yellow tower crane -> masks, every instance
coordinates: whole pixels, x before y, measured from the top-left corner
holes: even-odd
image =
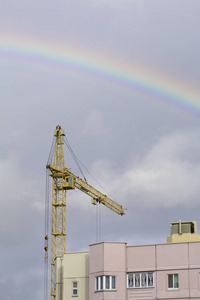
[[[92,204],[96,205],[97,203],[101,203],[120,215],[124,215],[125,213],[123,207],[115,202],[105,195],[100,192],[83,180],[73,174],[70,169],[65,167],[64,153],[63,151],[64,137],[65,135],[61,128],[62,127],[57,125],[55,135],[55,146],[53,159],[52,163],[47,163],[46,167],[52,179],[52,185],[51,220],[51,288],[51,300],[55,300],[56,295],[55,272],[55,260],[57,256],[62,256],[66,251],[66,191],[77,188],[83,192],[89,195],[92,199]],[[45,229],[45,263],[48,264],[48,225]],[[48,212],[44,218],[49,219]],[[45,211],[49,210],[48,204],[46,206]],[[48,294],[46,290],[46,298],[47,300]],[[46,280],[48,280],[48,275],[46,275]],[[48,266],[46,270],[48,274]],[[48,284],[46,284],[46,289],[47,289]],[[48,223],[48,219],[46,222]]]

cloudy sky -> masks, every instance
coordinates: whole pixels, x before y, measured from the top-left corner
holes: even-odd
[[[1,194],[0,225],[1,248],[0,265],[0,283],[2,299],[30,300],[43,299],[44,239],[44,210],[46,175],[46,165],[51,146],[56,125],[61,125],[75,154],[93,176],[96,181],[83,169],[88,182],[102,191],[127,208],[126,215],[121,217],[104,207],[97,208],[90,203],[90,199],[78,190],[69,192],[67,196],[67,251],[89,250],[88,245],[99,240],[125,241],[129,244],[154,243],[164,243],[169,234],[170,222],[180,220],[196,220],[200,230],[199,212],[200,208],[200,70],[200,42],[199,38],[200,18],[200,2],[196,0],[84,0],[36,1],[14,0],[0,0],[0,130],[1,136],[0,159],[0,182]],[[65,156],[66,164],[76,175],[81,176],[66,148]]]

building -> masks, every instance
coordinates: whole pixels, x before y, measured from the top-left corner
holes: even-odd
[[[196,222],[184,222],[180,221],[175,223],[171,223],[171,234],[167,239],[168,243],[160,244],[130,246],[123,242],[103,242],[90,245],[89,252],[66,253],[62,258],[58,257],[56,261],[57,278],[56,283],[56,300],[67,300],[77,298],[81,300],[129,300],[133,299],[150,300],[173,300],[177,299],[181,300],[200,299],[200,235],[198,235]]]
[[[200,235],[198,234],[197,225],[196,221],[188,222],[182,222],[181,220],[178,222],[172,222],[171,225],[170,231],[170,235],[167,239],[167,243],[169,243],[174,242],[174,243],[178,242],[182,242],[199,241],[200,239]]]
[[[75,252],[71,253],[65,253],[62,258],[58,257],[56,260],[56,300],[63,300],[72,299],[76,296],[80,299],[89,299],[89,252]]]

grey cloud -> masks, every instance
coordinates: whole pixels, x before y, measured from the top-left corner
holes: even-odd
[[[177,107],[170,107],[149,93],[129,92],[117,85],[85,74],[78,74],[70,70],[31,63],[17,56],[7,55],[1,49],[2,36],[31,40],[46,45],[77,45],[77,49],[87,49],[88,56],[98,54],[109,68],[109,58],[115,57],[117,69],[119,60],[131,66],[135,62],[149,70],[149,80],[153,76],[154,72],[177,82],[186,82],[185,88],[189,103],[192,97],[186,86],[196,86],[197,95],[200,76],[199,71],[199,1],[172,0],[134,1],[52,1],[1,1],[0,15],[0,89],[1,93],[0,110],[0,133],[1,137],[0,158],[0,174],[1,204],[0,216],[1,258],[1,274],[0,279],[1,295],[3,299],[23,299],[35,300],[43,297],[43,289],[45,168],[56,125],[61,125],[64,129],[75,153],[105,189],[105,194],[111,194],[115,200],[127,208],[126,215],[122,217],[115,214],[104,207],[96,208],[90,203],[90,198],[78,191],[69,192],[67,196],[67,251],[75,251],[88,249],[88,244],[96,242],[97,216],[101,216],[101,240],[117,240],[126,241],[130,244],[164,242],[169,232],[170,222],[180,220],[199,220],[200,145],[199,140],[200,127],[199,119]],[[66,152],[66,164],[76,175],[81,176]],[[88,175],[88,182],[102,190]]]

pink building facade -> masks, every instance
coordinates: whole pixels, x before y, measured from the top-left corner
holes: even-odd
[[[172,243],[149,245],[129,246],[125,243],[119,242],[103,242],[90,245],[89,293],[89,300],[129,300],[133,299],[142,300],[160,300],[174,299],[185,300],[200,300],[200,241],[195,242],[190,242]]]

